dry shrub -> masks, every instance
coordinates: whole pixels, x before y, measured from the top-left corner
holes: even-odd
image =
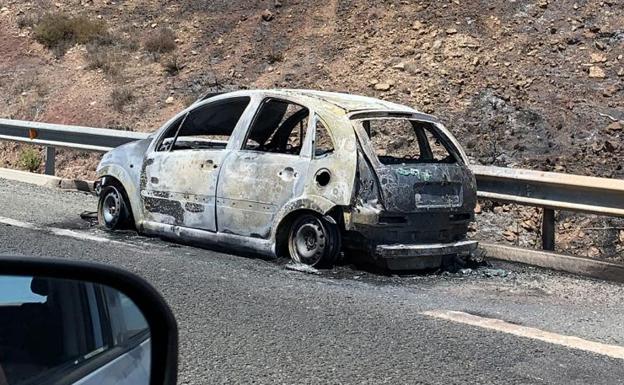
[[[108,32],[104,23],[100,21],[94,21],[84,16],[70,17],[61,13],[50,13],[41,17],[34,30],[34,38],[39,42],[54,52],[57,56],[61,56],[72,46],[76,44],[84,44],[98,40],[105,41],[110,38]]]
[[[93,43],[86,45],[86,53],[87,69],[102,69],[105,73],[114,77],[121,75],[122,72],[125,66],[125,56],[121,49],[116,46],[111,46]]]
[[[149,35],[145,40],[143,45],[145,50],[152,54],[156,57],[161,54],[167,53],[173,51],[176,47],[175,38],[175,34],[171,29],[167,28],[160,28]]]
[[[27,12],[29,13],[25,13],[18,16],[16,21],[18,26],[20,29],[27,28],[31,28],[38,24],[41,18],[41,15],[37,13],[33,12]]]
[[[180,63],[177,56],[175,55],[169,55],[162,59],[161,62],[165,70],[165,72],[171,76],[173,76],[177,75],[184,66]]]
[[[121,88],[116,88],[112,90],[111,97],[111,103],[114,109],[119,112],[123,112],[124,107],[134,99],[134,95],[130,89],[125,87],[119,87]]]
[[[119,35],[109,33],[105,36],[96,39],[86,45],[86,53],[85,57],[87,64],[86,69],[101,69],[106,74],[114,78],[114,80],[123,80],[122,74],[128,60],[128,52],[138,50],[138,43],[132,38],[127,39]]]
[[[32,147],[26,147],[21,150],[18,159],[18,166],[23,169],[30,171],[28,172],[33,172],[38,170],[42,162],[42,159],[38,151]]]
[[[269,64],[272,64],[282,62],[284,59],[283,53],[277,50],[273,49],[272,48],[267,56],[267,60]]]

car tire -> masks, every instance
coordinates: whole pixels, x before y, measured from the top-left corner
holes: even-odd
[[[109,230],[126,229],[132,227],[132,217],[124,190],[116,185],[104,186],[99,194],[98,211],[98,223],[102,226]]]
[[[291,225],[288,237],[288,249],[291,259],[296,263],[300,263],[319,268],[328,268],[333,266],[340,252],[340,233],[337,225],[328,221],[317,215],[311,214],[304,214],[295,219]]]

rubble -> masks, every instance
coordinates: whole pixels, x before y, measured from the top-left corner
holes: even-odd
[[[267,22],[273,20],[274,16],[274,15],[270,10],[266,9],[262,12],[261,16],[262,20],[267,21]]]
[[[610,123],[605,129],[612,132],[621,131],[624,129],[624,123],[621,121],[617,121]]]
[[[486,277],[507,277],[510,273],[509,271],[502,269],[486,268],[480,271]]]
[[[286,269],[315,275],[320,275],[321,273],[319,270],[309,265],[308,265],[301,263],[296,263],[291,261],[284,266]]]
[[[593,53],[590,55],[590,59],[591,63],[603,63],[607,61],[607,59],[605,55],[600,53]]]
[[[373,85],[375,90],[383,91],[387,91],[391,89],[392,88],[392,84],[388,83],[377,83]]]
[[[602,79],[606,77],[605,73],[603,69],[597,66],[591,66],[589,70],[589,77],[591,78],[595,78]]]

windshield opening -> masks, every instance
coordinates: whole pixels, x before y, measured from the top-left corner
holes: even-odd
[[[382,164],[436,163],[456,163],[457,159],[451,146],[437,130],[432,123],[404,118],[374,118],[359,121],[369,138],[376,155]]]

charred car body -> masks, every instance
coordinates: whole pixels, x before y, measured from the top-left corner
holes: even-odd
[[[124,145],[105,154],[97,170],[100,179],[98,215],[101,223],[111,229],[132,225],[145,234],[223,245],[273,255],[289,255],[295,261],[315,266],[331,266],[343,248],[352,255],[367,256],[378,265],[395,271],[438,267],[445,256],[468,255],[476,248],[476,242],[467,240],[466,233],[476,202],[476,182],[467,165],[467,158],[456,140],[435,118],[408,107],[371,98],[335,93],[298,90],[252,90],[222,94],[198,101],[177,115],[147,139]]]

